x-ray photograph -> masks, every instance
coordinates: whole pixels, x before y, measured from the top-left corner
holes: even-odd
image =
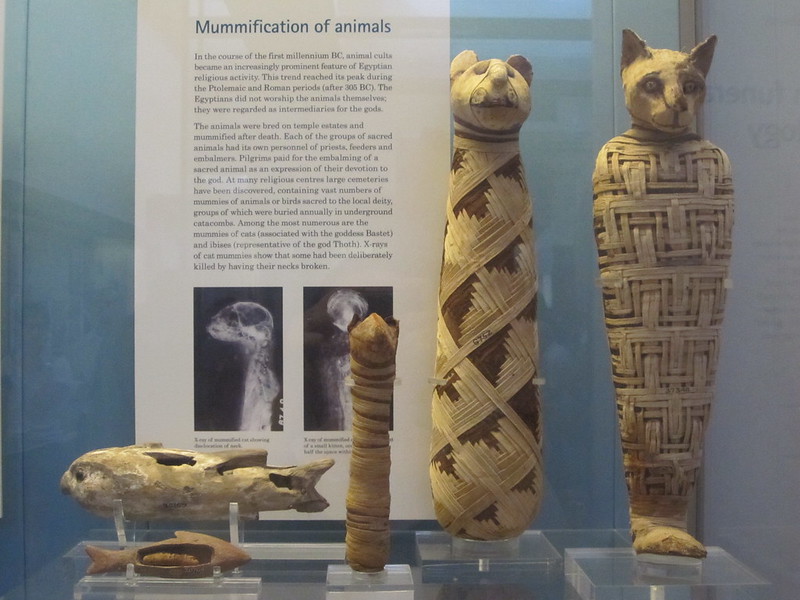
[[[350,374],[348,325],[356,318],[361,319],[374,312],[384,318],[392,316],[393,296],[391,287],[309,287],[304,289],[304,423],[306,431],[349,431],[352,425],[352,410],[350,392],[347,382]]]
[[[194,362],[195,430],[202,431],[283,431],[282,289],[273,287],[257,288],[194,288]]]

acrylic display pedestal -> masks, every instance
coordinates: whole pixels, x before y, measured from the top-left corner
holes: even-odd
[[[169,579],[135,574],[133,564],[128,564],[125,574],[109,573],[83,576],[73,587],[73,600],[116,600],[120,598],[127,600],[158,600],[163,598],[201,600],[258,600],[261,590],[261,577],[242,577],[238,569],[223,575],[217,566],[214,570],[213,576],[193,579]],[[141,545],[128,541],[123,503],[119,499],[114,502],[114,519],[117,542],[91,542],[93,546],[113,550],[134,548]],[[239,512],[238,503],[232,502],[229,506],[228,535],[231,542],[240,546]],[[82,563],[88,565],[84,548],[89,542],[83,542],[68,553],[77,565]]]
[[[631,548],[631,537],[628,530],[618,529],[594,529],[590,530],[574,529],[548,530],[542,531],[545,537],[559,554],[563,558],[564,553],[567,548]]]
[[[82,577],[73,588],[73,600],[161,600],[165,598],[187,600],[258,600],[261,592],[261,578],[239,577],[227,574],[223,576],[219,574],[212,577],[195,579],[168,579],[135,575],[131,565],[127,573],[122,575],[114,574],[90,575]]]
[[[353,573],[344,563],[345,547],[340,529],[300,532],[291,528],[248,532],[249,543],[239,544],[253,559],[235,571],[201,579],[172,580],[122,573],[85,576],[90,561],[84,549],[87,543],[105,548],[130,548],[164,540],[174,534],[174,528],[129,530],[130,541],[122,545],[108,529],[91,532],[90,538],[97,541],[79,543],[20,587],[7,593],[1,600],[77,599],[84,600],[292,600],[396,599],[435,600],[704,600],[777,600],[773,586],[719,548],[709,547],[709,557],[701,561],[636,560],[627,530],[552,530],[527,532],[513,543],[465,543],[444,533],[395,532],[392,542],[397,558],[400,567],[389,566],[386,578]],[[227,532],[198,525],[200,531],[225,539]],[[392,577],[398,568],[402,578]]]
[[[411,570],[409,565],[386,565],[382,572],[370,573],[364,573],[353,570],[348,564],[337,564],[328,566],[326,585],[326,600],[333,600],[409,600],[414,600],[414,584]]]
[[[562,560],[558,552],[541,532],[532,530],[512,539],[492,542],[465,540],[454,537],[445,532],[417,532],[416,537],[417,555],[422,574],[423,582],[441,582],[487,580],[502,580],[511,576],[538,577],[544,580],[561,571]]]
[[[695,559],[649,555],[637,556],[632,548],[569,548],[565,550],[564,565],[566,583],[570,586],[580,600],[771,600],[771,586],[719,547],[708,547],[708,556],[704,559]]]

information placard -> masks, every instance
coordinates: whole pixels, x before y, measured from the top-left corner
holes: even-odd
[[[351,436],[347,325],[355,314],[393,316],[401,322],[393,416],[392,519],[432,518],[427,471],[431,386],[435,346],[436,301],[449,159],[449,3],[313,0],[290,4],[247,0],[176,2],[140,0],[138,22],[136,164],[136,440],[161,442],[167,446],[208,451],[267,447],[271,465],[292,465],[330,456],[337,462],[317,486],[332,506],[311,518],[343,519]],[[300,518],[296,512],[269,513],[269,518]]]

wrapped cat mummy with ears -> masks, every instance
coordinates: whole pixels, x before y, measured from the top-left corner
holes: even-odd
[[[534,246],[532,203],[520,153],[519,133],[531,110],[532,64],[523,56],[513,55],[506,59],[480,59],[474,51],[464,50],[452,60],[450,75],[454,136],[439,295],[435,384],[432,401],[432,426],[430,477],[436,516],[443,528],[455,537],[477,540],[503,540],[521,535],[539,512],[543,488],[543,473],[537,309],[537,281]]]
[[[621,73],[632,128],[607,142],[598,154],[593,178],[595,231],[606,329],[610,351],[634,547],[639,554],[666,554],[699,558],[707,555],[704,546],[688,532],[688,511],[703,460],[704,438],[712,403],[732,245],[733,211],[733,187],[729,159],[721,149],[693,132],[695,118],[705,98],[705,83],[717,41],[714,35],[687,53],[649,47],[632,30],[623,31]]]

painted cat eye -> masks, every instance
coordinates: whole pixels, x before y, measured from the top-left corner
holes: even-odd
[[[703,83],[696,81],[688,81],[683,84],[683,92],[687,94],[697,93],[703,89]]]
[[[643,90],[648,93],[652,93],[661,92],[663,85],[660,79],[653,77],[642,80],[641,86]]]

